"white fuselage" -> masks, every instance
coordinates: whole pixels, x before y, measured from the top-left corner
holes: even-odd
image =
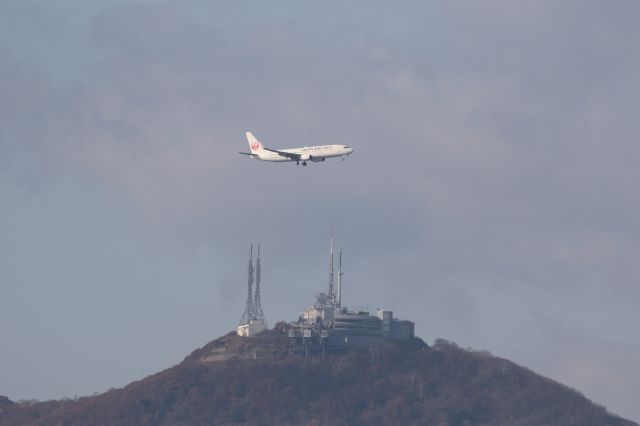
[[[327,158],[338,157],[342,157],[350,155],[353,151],[352,149],[344,145],[322,145],[320,146],[313,146],[298,148],[279,149],[279,151],[300,155],[299,161],[322,161]],[[272,152],[267,150],[261,150],[254,153],[257,158],[261,160],[278,162],[297,161],[297,160],[284,156],[276,152]]]
[[[251,156],[251,158],[273,162],[294,162],[306,166],[308,161],[317,162],[321,162],[328,158],[337,157],[342,157],[343,159],[352,153],[353,149],[345,145],[334,145],[306,146],[301,148],[273,149],[264,146],[252,133],[247,131],[246,133],[247,141],[251,152],[240,152],[240,154]]]

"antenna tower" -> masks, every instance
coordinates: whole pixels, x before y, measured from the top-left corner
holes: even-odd
[[[338,287],[337,304],[338,308],[341,308],[341,297],[342,293],[341,289],[342,285],[341,286],[342,276],[344,275],[342,271],[342,249],[340,249],[339,252],[339,256],[338,279],[337,285]]]
[[[246,324],[250,322],[250,320],[254,319],[252,291],[252,286],[254,278],[253,259],[252,252],[254,247],[251,245],[250,253],[250,257],[248,267],[248,289],[245,310],[242,317],[241,324]]]
[[[258,249],[257,254],[255,274],[255,292],[253,300],[253,308],[252,313],[253,319],[260,320],[264,320],[264,316],[261,304],[260,290],[261,274],[260,251],[260,244],[258,244]]]
[[[334,266],[333,243],[333,228],[332,226],[331,236],[330,251],[329,274],[329,290],[328,294],[330,303],[335,305],[336,299],[334,289]]]

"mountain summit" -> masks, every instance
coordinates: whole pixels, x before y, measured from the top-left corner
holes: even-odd
[[[485,351],[472,351],[440,339],[430,347],[419,339],[372,348],[347,349],[339,353],[315,354],[307,357],[290,353],[288,337],[281,331],[267,330],[254,338],[244,338],[230,333],[194,351],[178,365],[128,385],[99,395],[72,400],[31,403],[16,403],[0,396],[0,425],[311,425],[598,425],[637,425],[615,416],[588,400],[578,392],[504,359],[493,356]]]

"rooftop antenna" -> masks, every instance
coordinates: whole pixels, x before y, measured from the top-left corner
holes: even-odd
[[[334,266],[333,243],[333,225],[331,228],[330,258],[329,269],[329,301],[332,305],[335,303],[334,282]]]
[[[260,251],[260,243],[258,245],[255,274],[255,292],[253,302],[253,319],[264,320],[264,316],[261,304],[260,290],[261,274]]]
[[[250,253],[250,257],[248,267],[248,289],[245,310],[242,317],[241,324],[247,324],[253,319],[253,309],[252,286],[254,277],[253,260],[253,245],[251,245]]]
[[[338,277],[338,281],[337,283],[338,289],[337,304],[338,308],[341,308],[341,293],[342,295],[341,289],[342,285],[341,287],[342,276],[344,275],[342,271],[342,249],[340,249],[339,252],[339,258]]]

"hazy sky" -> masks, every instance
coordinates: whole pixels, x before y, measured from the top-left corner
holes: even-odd
[[[243,313],[249,243],[263,243],[263,305],[268,321],[293,320],[327,284],[329,233],[333,224],[337,246],[344,249],[344,301],[352,307],[387,308],[416,323],[416,333],[430,344],[437,336],[505,357],[578,390],[615,413],[639,421],[640,369],[640,189],[640,131],[640,3],[636,1],[485,1],[375,2],[371,1],[279,2],[17,0],[0,3],[0,393],[14,399],[49,399],[102,392],[173,365],[196,348],[234,328]],[[356,150],[350,158],[302,167],[253,161],[236,153],[247,149],[244,131],[251,130],[267,145],[280,148],[325,143],[349,144]]]

